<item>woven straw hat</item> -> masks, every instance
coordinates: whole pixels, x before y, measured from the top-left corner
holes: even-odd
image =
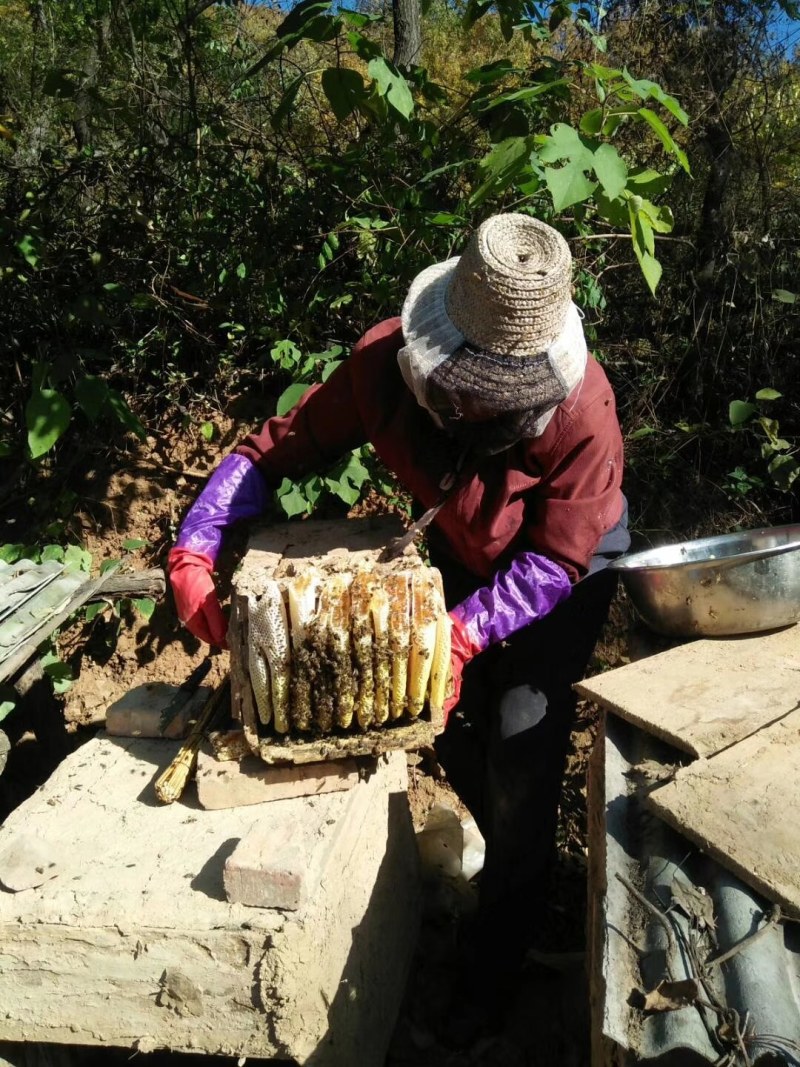
[[[496,215],[485,221],[471,239],[454,272],[446,294],[446,307],[449,318],[472,346],[500,355],[533,355],[543,352],[561,332],[571,300],[571,255],[565,239],[553,228],[531,217],[519,214]]]
[[[482,396],[506,409],[558,404],[582,378],[586,361],[586,347],[578,312],[571,300],[571,255],[565,239],[551,227],[525,214],[502,214],[488,218],[472,236],[462,256],[429,267],[414,279],[403,307],[402,322],[405,344],[398,357],[402,372],[421,405],[430,408],[426,387],[430,380],[446,390]]]

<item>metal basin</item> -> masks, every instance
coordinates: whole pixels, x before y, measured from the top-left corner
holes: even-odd
[[[800,523],[689,541],[623,556],[609,565],[621,574],[626,591],[646,624],[656,632],[669,636],[717,636],[741,634],[773,629],[800,621]]]

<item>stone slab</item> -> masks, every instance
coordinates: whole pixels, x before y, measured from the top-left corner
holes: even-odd
[[[418,869],[407,798],[405,753],[380,760],[374,773],[352,790],[231,810],[202,811],[189,790],[184,801],[163,807],[156,802],[152,784],[176,753],[177,742],[99,736],[66,759],[47,783],[13,813],[0,830],[0,849],[14,839],[33,835],[44,850],[59,851],[58,873],[39,887],[0,893],[0,1041],[100,1045],[284,1059],[333,1067],[346,1062],[382,1067],[415,944],[418,916]],[[318,830],[311,850],[331,850],[315,895],[293,914],[227,902],[223,883],[223,865],[241,838],[259,825],[274,832],[301,822]],[[341,820],[360,826],[360,833],[336,833]]]
[[[342,760],[287,767],[269,766],[257,757],[250,755],[235,761],[218,759],[209,746],[200,750],[195,778],[199,803],[204,809],[213,810],[258,804],[349,789],[359,782],[358,766],[355,760]]]
[[[650,808],[736,874],[746,883],[796,916],[800,916],[800,772],[800,709],[725,751],[680,769],[673,781],[652,791],[646,801]]]
[[[212,686],[202,686],[184,702],[163,730],[161,718],[172,700],[180,694],[180,686],[157,681],[135,686],[107,708],[105,724],[106,730],[112,736],[129,737],[182,739],[186,736],[191,719],[196,719],[213,690]]]
[[[581,682],[575,688],[582,695],[692,755],[708,757],[750,736],[800,706],[800,626],[795,626],[766,634],[700,640],[679,646]]]

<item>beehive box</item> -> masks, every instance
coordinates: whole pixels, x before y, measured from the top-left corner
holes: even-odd
[[[378,560],[389,539],[403,531],[399,524],[386,518],[338,521],[310,521],[270,527],[255,533],[234,583],[229,634],[233,714],[240,719],[250,748],[268,763],[302,763],[430,745],[443,726],[442,705],[449,685],[450,629],[439,572],[425,564],[413,547],[390,563]]]

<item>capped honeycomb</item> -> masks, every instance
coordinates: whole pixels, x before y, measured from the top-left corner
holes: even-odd
[[[247,623],[246,649],[248,674],[261,733],[325,735],[335,731],[362,731],[417,719],[424,714],[433,719],[440,719],[448,685],[450,665],[450,621],[447,615],[439,572],[415,560],[381,564],[371,559],[351,560],[345,554],[319,563],[284,561],[274,574],[250,585],[245,595]]]

